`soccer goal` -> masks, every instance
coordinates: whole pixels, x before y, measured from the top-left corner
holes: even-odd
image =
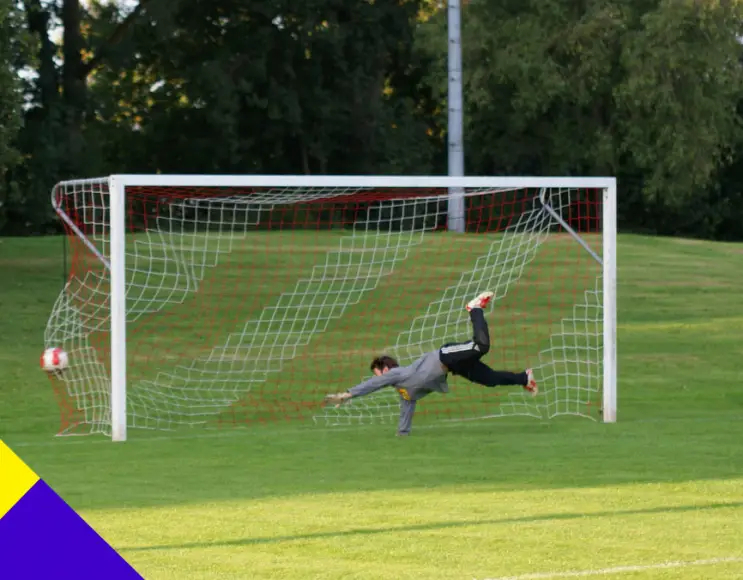
[[[608,422],[616,421],[616,181],[612,178],[317,176],[117,175],[99,179],[65,181],[53,188],[52,203],[70,239],[68,279],[54,306],[45,332],[45,347],[63,348],[69,356],[69,368],[51,377],[63,417],[60,433],[104,433],[125,441],[128,428],[172,429],[195,425],[214,426],[304,420],[325,426],[397,421],[399,395],[389,388],[336,409],[321,406],[324,394],[351,387],[369,375],[370,359],[388,353],[405,364],[446,342],[468,339],[471,331],[465,303],[480,291],[491,289],[496,295],[487,312],[493,345],[485,360],[492,367],[519,371],[532,366],[541,387],[537,398],[514,388],[486,389],[452,376],[450,394],[427,397],[420,405],[416,421],[490,418],[520,415],[546,419],[561,415],[578,415]]]

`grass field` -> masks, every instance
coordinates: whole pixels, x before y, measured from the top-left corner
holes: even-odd
[[[305,423],[168,434],[133,432],[129,443],[116,445],[97,437],[53,438],[60,422],[53,394],[37,363],[46,318],[62,282],[60,239],[0,239],[0,371],[0,436],[146,578],[175,578],[540,579],[593,576],[611,579],[743,579],[743,393],[739,380],[743,341],[743,245],[621,236],[619,250],[619,423],[611,425],[571,418],[545,422],[523,419],[465,422],[428,422],[407,439],[396,438],[388,425],[324,430]]]

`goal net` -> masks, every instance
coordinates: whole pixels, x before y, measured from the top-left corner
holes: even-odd
[[[520,371],[531,366],[541,387],[536,398],[517,387],[485,388],[450,375],[450,393],[430,396],[420,403],[416,421],[524,415],[543,419],[565,414],[599,418],[608,401],[612,421],[614,368],[607,369],[604,360],[613,361],[613,327],[605,334],[606,308],[613,308],[612,281],[605,285],[605,271],[613,278],[613,258],[608,264],[604,254],[614,246],[614,223],[607,227],[605,199],[613,203],[613,181],[488,179],[484,178],[344,178],[177,176],[121,176],[59,183],[52,201],[69,234],[69,276],[51,312],[45,334],[45,347],[61,347],[69,353],[69,368],[52,379],[62,413],[61,433],[110,433],[117,419],[126,427],[169,429],[187,425],[219,426],[304,419],[322,426],[397,421],[398,393],[386,388],[337,409],[322,406],[323,394],[344,390],[368,377],[371,358],[386,353],[405,364],[447,342],[470,339],[471,327],[464,303],[484,289],[496,293],[486,313],[493,347],[483,361],[497,369]],[[464,233],[451,232],[447,225],[452,184],[465,201]]]

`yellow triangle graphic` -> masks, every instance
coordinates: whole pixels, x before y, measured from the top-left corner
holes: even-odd
[[[0,519],[4,516],[28,491],[40,478],[0,439]]]

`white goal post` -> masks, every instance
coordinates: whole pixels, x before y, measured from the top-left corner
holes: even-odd
[[[489,285],[497,292],[492,308],[508,310],[494,324],[490,365],[527,363],[542,370],[543,398],[536,402],[511,399],[501,393],[489,412],[474,412],[475,417],[520,414],[546,418],[562,414],[590,415],[595,410],[604,423],[617,421],[616,268],[616,178],[563,177],[315,176],[283,175],[114,175],[103,178],[61,182],[53,190],[52,203],[75,246],[75,268],[51,315],[45,337],[46,347],[61,346],[70,352],[70,371],[53,379],[71,418],[61,431],[68,433],[85,423],[87,431],[109,433],[114,441],[126,441],[128,427],[166,428],[208,422],[207,416],[236,416],[238,406],[255,422],[300,415],[328,424],[363,422],[395,416],[396,399],[369,397],[369,403],[337,413],[311,407],[323,389],[336,390],[354,385],[327,385],[326,363],[317,363],[318,383],[297,395],[286,369],[298,360],[333,360],[333,345],[344,344],[367,323],[356,319],[384,308],[397,317],[389,296],[421,291],[420,311],[403,306],[411,319],[389,324],[394,335],[347,355],[361,359],[388,346],[404,363],[453,332],[467,331],[462,309],[465,298]],[[450,191],[465,192],[467,228],[463,234],[445,232]],[[260,397],[254,387],[259,383],[292,392],[278,403]],[[158,375],[138,377],[136,400],[130,390],[132,360]],[[128,361],[128,331],[137,320],[136,357]],[[430,300],[414,283],[425,278]],[[451,416],[451,403],[434,411]],[[210,327],[202,333],[188,316]],[[503,349],[498,351],[498,328],[503,328]],[[251,302],[254,287],[265,293]],[[347,376],[362,379],[365,368]],[[270,296],[269,277],[278,297]],[[491,396],[474,390],[473,397]]]

